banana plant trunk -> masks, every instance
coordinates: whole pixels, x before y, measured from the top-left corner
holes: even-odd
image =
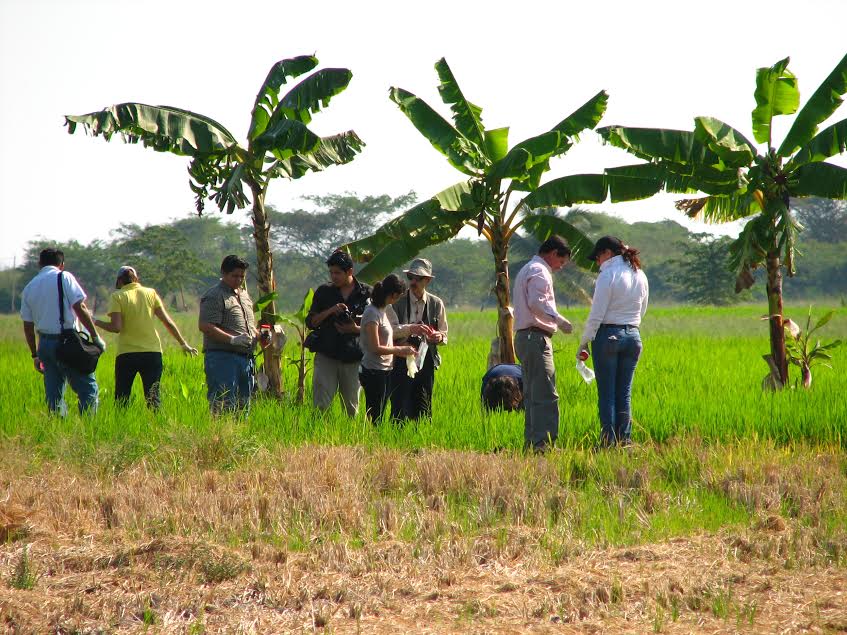
[[[492,227],[491,245],[495,263],[495,271],[496,275],[494,291],[498,302],[498,324],[499,358],[500,363],[513,364],[517,361],[514,347],[513,332],[514,319],[511,306],[510,295],[510,281],[508,267],[508,242],[501,227]]]
[[[767,255],[766,263],[767,275],[767,292],[769,312],[770,341],[772,358],[779,373],[782,386],[786,386],[788,382],[788,365],[785,344],[785,333],[783,319],[783,308],[782,275],[779,253],[772,252]]]
[[[257,266],[257,283],[260,295],[264,295],[273,292],[276,288],[273,269],[273,258],[270,246],[269,232],[270,228],[264,203],[264,190],[258,183],[252,183],[251,187],[253,198],[253,234],[256,248]],[[282,388],[280,358],[280,352],[275,350],[271,345],[264,350],[264,372],[268,379],[268,389],[271,394],[277,397],[282,396]],[[276,311],[275,302],[272,302],[263,309],[261,316],[262,323],[273,324]]]

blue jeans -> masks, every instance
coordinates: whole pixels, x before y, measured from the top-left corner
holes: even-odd
[[[95,413],[98,406],[98,387],[94,373],[84,374],[79,371],[69,367],[55,358],[59,342],[57,338],[46,336],[40,336],[37,350],[39,358],[44,366],[43,373],[47,404],[50,411],[59,413],[62,417],[67,415],[67,405],[64,398],[66,384],[70,383],[72,390],[77,394],[79,411],[82,415],[86,411]]]
[[[598,392],[598,405],[601,424],[601,444],[610,446],[619,443],[628,443],[631,439],[631,391],[634,374],[642,349],[642,344],[638,328],[630,326],[617,326],[601,325],[593,341],[592,354]]]
[[[207,386],[207,396],[212,414],[217,414],[224,409],[233,411],[240,410],[248,411],[251,397],[254,387],[254,365],[252,357],[248,357],[227,351],[211,350],[205,352],[204,363]]]

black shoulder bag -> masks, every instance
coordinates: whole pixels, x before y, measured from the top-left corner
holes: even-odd
[[[57,276],[58,284],[60,327],[59,343],[56,352],[57,359],[66,365],[84,374],[89,374],[95,372],[102,350],[93,343],[88,333],[80,332],[73,328],[66,329],[64,323],[64,304],[63,271]]]

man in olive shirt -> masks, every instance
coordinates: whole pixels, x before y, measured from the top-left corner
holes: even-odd
[[[227,255],[222,262],[220,283],[205,292],[201,299],[198,326],[204,337],[205,372],[207,384],[207,394],[211,411],[216,414],[224,409],[245,411],[249,409],[250,398],[254,388],[254,368],[253,353],[257,332],[252,302],[246,289],[242,288],[248,266],[246,261],[235,255]]]

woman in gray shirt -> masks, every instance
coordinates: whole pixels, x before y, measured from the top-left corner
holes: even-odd
[[[405,284],[397,275],[391,274],[375,284],[371,296],[371,303],[366,307],[361,320],[360,346],[363,352],[359,376],[365,395],[366,413],[369,420],[376,423],[382,418],[387,401],[388,383],[394,355],[406,357],[416,354],[415,348],[411,346],[394,346],[392,327],[386,315],[386,307],[399,299],[406,290]]]

